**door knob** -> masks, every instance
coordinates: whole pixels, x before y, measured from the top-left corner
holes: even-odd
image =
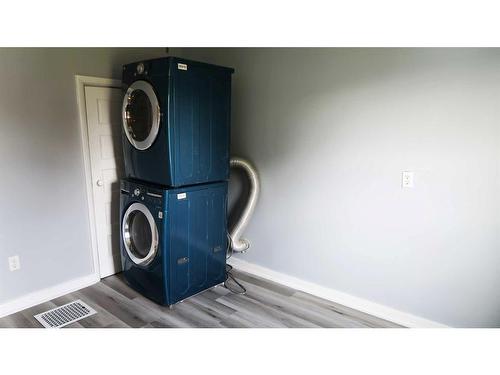
[[[103,181],[99,179],[98,179],[96,183],[98,187],[99,185],[99,187],[103,186]]]

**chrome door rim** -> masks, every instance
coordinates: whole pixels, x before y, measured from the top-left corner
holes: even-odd
[[[160,109],[158,100],[153,88],[148,82],[139,80],[130,85],[125,94],[122,105],[122,123],[125,134],[128,140],[133,146],[139,150],[146,150],[152,145],[156,138],[159,130],[160,118]],[[128,113],[127,109],[132,93],[136,90],[141,90],[146,94],[151,104],[152,112],[152,123],[151,130],[147,138],[142,141],[135,140],[131,135],[127,125]]]
[[[156,224],[152,215],[148,208],[144,204],[136,202],[129,206],[125,213],[123,217],[122,226],[122,237],[125,248],[127,253],[130,258],[135,264],[145,266],[152,262],[157,253],[158,247],[158,232]],[[129,228],[129,222],[130,214],[135,211],[139,211],[145,215],[149,223],[152,235],[151,245],[150,249],[148,253],[144,258],[140,258],[136,256],[130,248],[131,242]]]

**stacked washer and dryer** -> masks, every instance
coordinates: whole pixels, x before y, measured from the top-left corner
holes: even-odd
[[[226,277],[226,253],[228,246],[227,223],[227,197],[230,161],[230,106],[232,69],[173,57],[168,57],[124,65],[122,82],[126,88],[123,104],[123,148],[126,179],[121,180],[120,208],[121,212],[121,252],[124,277],[131,287],[150,299],[162,305],[171,305],[206,289],[224,282]]]

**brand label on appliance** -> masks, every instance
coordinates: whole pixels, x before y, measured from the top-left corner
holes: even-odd
[[[176,64],[178,65],[178,70],[186,70],[187,72],[188,68],[187,64],[181,63]]]
[[[177,198],[178,200],[185,199],[186,199],[187,195],[186,193],[179,193],[178,195],[177,193]]]

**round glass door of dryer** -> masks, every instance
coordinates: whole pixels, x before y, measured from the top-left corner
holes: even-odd
[[[158,230],[156,224],[152,215],[148,208],[142,203],[133,203],[125,212],[122,223],[122,236],[124,245],[127,253],[130,258],[135,264],[145,266],[151,263],[154,259],[158,251]]]
[[[137,81],[128,87],[123,100],[122,113],[122,121],[125,134],[130,144],[139,150],[146,150],[153,144],[158,134],[160,121],[160,113],[159,102],[152,86],[147,81]]]

